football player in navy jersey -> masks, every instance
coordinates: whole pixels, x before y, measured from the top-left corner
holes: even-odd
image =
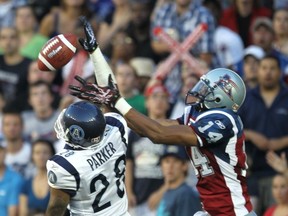
[[[88,22],[84,22],[84,29],[86,33],[86,39],[82,40],[82,46],[89,52],[94,64],[94,70],[98,84],[87,83],[81,86],[71,86],[72,94],[79,98],[88,100],[94,103],[104,104],[112,108],[116,108],[125,118],[129,127],[140,135],[148,137],[155,143],[175,144],[186,146],[188,154],[194,166],[198,179],[197,187],[203,206],[203,212],[199,212],[195,214],[199,215],[226,216],[252,216],[256,215],[252,208],[246,184],[246,173],[247,169],[244,138],[243,127],[241,120],[237,113],[245,98],[246,92],[245,86],[243,81],[238,74],[230,70],[223,68],[214,69],[201,77],[199,82],[193,88],[188,91],[186,99],[186,107],[182,116],[176,120],[166,120],[159,122],[153,120],[141,114],[131,107],[121,96],[113,79],[111,70],[107,65],[103,56],[97,45],[92,29]]]
[[[126,122],[122,116],[116,113],[107,113],[103,114],[97,106],[87,101],[81,101],[72,104],[62,111],[55,124],[55,129],[58,138],[62,138],[66,141],[66,145],[63,151],[53,156],[47,163],[48,182],[51,189],[49,204],[46,213],[47,216],[64,215],[67,205],[71,215],[94,215],[92,216],[102,215],[129,216],[128,209],[128,202],[124,184],[125,162],[128,135]]]

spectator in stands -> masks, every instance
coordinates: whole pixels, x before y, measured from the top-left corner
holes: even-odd
[[[256,21],[253,23],[252,30],[252,37],[253,43],[254,45],[262,47],[264,50],[266,54],[271,54],[275,56],[279,59],[283,76],[284,81],[288,84],[288,56],[280,50],[274,44],[274,40],[275,36],[273,27],[272,20],[267,17],[260,17],[254,20]]]
[[[215,28],[215,23],[214,19],[212,15],[205,7],[201,6],[198,2],[194,0],[190,0],[182,1],[176,0],[178,1],[168,2],[164,4],[155,11],[155,16],[153,20],[152,19],[151,31],[158,26],[162,27],[165,31],[170,30],[174,31],[177,36],[178,34],[178,41],[180,42],[184,41],[187,36],[195,29],[197,25],[204,22],[208,25],[208,29],[192,49],[192,54],[197,57],[205,61],[210,67],[211,65],[213,49],[213,35]],[[154,35],[152,43],[152,46],[155,52],[162,55],[166,55],[172,51],[170,49],[166,43],[159,41]]]
[[[120,64],[124,62],[125,63],[129,62],[134,56],[135,48],[135,43],[131,37],[129,37],[126,31],[119,30],[114,36],[111,43],[112,43],[112,47],[111,49],[112,53],[111,55],[110,64],[112,68],[115,68],[116,65],[120,63]]]
[[[151,140],[145,137],[141,137],[132,131],[131,131],[129,135],[126,166],[126,185],[131,215],[135,216],[142,215],[155,215],[155,211],[166,188],[163,184],[163,177],[159,161],[164,151],[164,145],[154,145]],[[153,119],[166,119],[166,113],[169,108],[169,94],[166,88],[162,85],[155,85],[146,89],[145,93],[148,116]]]
[[[37,62],[37,60],[35,60],[30,63],[28,70],[27,80],[28,84],[29,85],[39,81],[44,81],[48,83],[52,86],[53,98],[54,96],[53,104],[53,108],[57,109],[59,105],[61,99],[59,93],[59,86],[54,84],[53,83],[55,79],[57,71],[43,71],[39,70]],[[25,90],[23,90],[17,95],[18,97],[11,103],[20,111],[32,110],[32,108],[29,102],[29,89]]]
[[[276,10],[275,10],[273,18],[273,27],[275,34],[274,46],[277,50],[286,55],[288,55],[288,32],[287,34],[288,28],[288,10],[284,8],[280,8]]]
[[[95,32],[97,32],[98,26],[96,21],[93,17],[91,12],[88,7],[87,0],[60,0],[60,8],[57,10],[53,10],[45,16],[42,20],[40,24],[39,33],[47,37],[51,38],[57,35],[62,33],[62,34],[74,32],[74,30],[77,25],[79,16],[84,15],[89,19],[93,28]]]
[[[44,215],[47,208],[50,196],[49,189],[49,185],[48,185],[46,164],[47,160],[55,154],[55,150],[53,146],[53,143],[48,140],[42,139],[37,139],[32,144],[32,161],[36,168],[34,176],[26,180],[23,185],[20,197],[20,209],[19,213],[20,216],[37,215]]]
[[[198,211],[202,210],[199,194],[190,187],[185,181],[188,174],[189,159],[186,152],[185,147],[181,146],[173,146],[167,145],[161,158],[160,162],[166,188],[166,190],[162,198],[157,210],[157,216],[175,215],[187,216],[194,215]]]
[[[146,114],[145,101],[145,99],[143,95],[138,92],[137,87],[138,83],[136,71],[135,70],[132,66],[127,63],[121,63],[123,64],[118,64],[115,69],[115,76],[118,87],[120,92],[130,105],[140,112],[144,114]]]
[[[111,57],[111,53],[109,51],[109,46],[114,37],[115,39],[115,34],[120,31],[122,31],[126,29],[130,20],[131,20],[131,10],[129,6],[129,0],[112,0],[114,4],[114,11],[103,20],[99,25],[99,30],[97,36],[97,40],[100,47],[103,52],[106,56]]]
[[[256,18],[262,16],[271,17],[271,10],[259,6],[257,0],[250,0],[246,1],[240,0],[235,0],[233,5],[223,11],[220,21],[220,24],[229,28],[235,32],[239,34],[244,44],[244,47],[246,47],[252,43],[252,38],[250,30],[253,22]]]
[[[131,13],[131,19],[128,25],[127,30],[128,36],[132,38],[135,43],[135,51],[134,56],[137,57],[141,57],[150,58],[155,62],[153,63],[158,63],[160,59],[160,56],[156,54],[151,45],[150,28],[151,19],[150,19],[153,8],[153,1],[151,0],[143,0],[139,1],[135,0],[129,0],[130,7]]]
[[[287,35],[288,27],[288,10],[284,8],[280,8],[276,10],[275,10],[273,18],[273,27],[275,34],[275,39],[273,44],[274,48],[274,54],[280,59],[281,67],[283,75],[284,80],[288,83],[288,33]]]
[[[288,153],[288,123],[287,125],[288,117],[288,89],[281,81],[281,74],[279,60],[273,56],[266,56],[261,59],[257,73],[258,82],[258,86],[247,92],[246,98],[239,112],[244,126],[246,138],[246,150],[248,157],[252,162],[250,169],[251,172],[248,178],[249,182],[253,182],[256,184],[248,186],[249,190],[258,190],[259,194],[258,208],[257,206],[259,216],[263,214],[264,210],[274,202],[270,188],[271,188],[272,178],[275,172],[267,163],[265,157],[268,150],[275,150],[279,155],[282,151]],[[257,191],[251,191],[251,195],[257,195]]]
[[[243,81],[245,82],[246,88],[246,89],[250,89],[256,87],[258,83],[257,78],[257,73],[259,65],[260,60],[264,57],[265,53],[263,49],[261,47],[254,45],[250,45],[244,50],[243,63]]]
[[[26,178],[30,177],[33,173],[33,170],[31,170],[30,162],[31,154],[31,143],[25,141],[22,135],[23,133],[23,121],[20,112],[16,111],[9,107],[5,107],[3,111],[2,123],[2,127],[4,138],[3,142],[7,147],[7,151],[5,159],[5,164],[11,167],[16,171]]]
[[[287,215],[288,207],[288,163],[287,158],[285,152],[283,152],[279,155],[273,151],[269,151],[266,155],[266,159],[268,164],[276,171],[280,174],[275,176],[273,180],[272,191],[275,202],[275,204],[269,207],[265,212],[264,216],[271,216],[276,215],[283,216]]]
[[[4,163],[6,154],[7,151],[6,146],[3,142],[0,142],[0,192],[1,190],[0,197],[0,215],[7,216],[17,216],[18,214],[19,197],[21,188],[23,181],[21,175],[14,171]]]
[[[271,54],[273,49],[274,33],[274,31],[271,18],[265,17],[259,17],[254,20],[251,30],[252,38],[252,44],[260,47],[264,50],[266,54]]]
[[[23,5],[25,6],[20,6],[15,9],[15,25],[19,35],[20,45],[20,51],[21,55],[31,59],[37,59],[40,51],[43,45],[48,41],[48,37],[43,36],[37,33],[37,29],[38,25],[35,13],[32,7],[28,5]]]
[[[36,82],[40,80],[45,81],[51,84],[53,84],[53,82],[56,76],[57,71],[43,71],[39,70],[37,62],[37,60],[33,60],[29,66],[29,68],[27,80],[29,84]],[[57,87],[55,85],[55,91],[57,91]]]
[[[4,93],[5,99],[8,103],[15,99],[17,94],[21,91],[25,91],[27,88],[27,76],[29,64],[31,63],[31,60],[27,58],[22,56],[19,52],[20,41],[19,40],[19,36],[16,29],[13,27],[4,27],[0,29],[0,46],[3,50],[3,54],[0,57],[0,87]]]
[[[202,5],[209,9],[214,17],[216,23],[216,27],[213,39],[214,48],[215,50],[214,65],[231,69],[237,72],[239,71],[239,64],[242,60],[244,49],[244,45],[242,40],[239,34],[226,27],[219,24],[220,18],[221,18],[222,8],[220,1],[216,0],[204,0]]]
[[[265,211],[264,216],[271,216],[275,215],[280,216],[286,216],[288,211],[288,179],[285,175],[281,174],[276,174],[273,178],[272,182],[272,186],[271,188],[274,200],[275,200],[276,204],[275,204],[270,207]]]
[[[30,4],[33,8],[35,12],[35,13],[38,23],[40,23],[44,16],[50,12],[53,11],[58,10],[58,9],[60,5],[60,1],[58,0],[43,0],[39,1],[35,0],[29,0],[29,6]],[[26,1],[28,0],[23,0]]]
[[[24,135],[28,137],[33,140],[40,138],[45,138],[55,142],[56,138],[56,134],[54,132],[54,124],[59,114],[59,110],[53,109],[52,105],[53,99],[53,95],[50,84],[44,81],[40,81],[33,83],[29,85],[29,102],[33,110],[23,111],[24,131]]]
[[[201,59],[208,65],[208,68],[214,67],[213,62],[213,55],[214,51],[213,42],[213,37],[215,29],[215,21],[210,11],[201,5],[199,1],[193,0],[187,0],[183,1],[177,0],[170,2],[166,2],[155,10],[151,26],[151,31],[152,33],[155,27],[161,27],[173,38],[180,43],[182,43],[200,23],[206,23],[208,27],[207,31],[201,37],[190,50],[194,57]],[[170,103],[174,104],[181,90],[181,64],[176,64],[171,70],[167,77],[163,77],[164,85],[168,88],[170,95]],[[152,35],[152,47],[156,53],[164,59],[171,53],[171,50],[167,44],[161,41],[154,35]]]

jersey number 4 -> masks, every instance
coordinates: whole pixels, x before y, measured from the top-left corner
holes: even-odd
[[[209,160],[204,153],[203,155],[198,148],[199,147],[191,147],[192,151],[192,155],[193,161],[195,167],[201,167],[200,172],[201,176],[203,177],[214,174],[214,171],[212,167],[210,166],[209,165]],[[206,125],[202,127],[198,127],[199,132],[204,133],[207,133],[207,135],[209,136],[206,138],[208,142],[210,142],[214,143],[220,140],[223,136],[221,133],[210,131],[207,132],[207,130],[213,126],[215,124],[211,121],[209,121]],[[197,169],[195,169],[196,175],[199,175],[199,173]],[[218,125],[221,125],[218,120],[218,122],[214,122]]]
[[[92,179],[91,183],[90,184],[90,192],[92,193],[96,192],[96,182],[99,181],[104,185],[104,188],[98,192],[92,205],[93,209],[95,213],[100,211],[110,206],[111,206],[111,202],[107,202],[101,206],[99,205],[101,198],[107,189],[110,183],[109,183],[107,179],[103,174],[99,174],[99,175]],[[117,194],[121,199],[124,195],[125,191],[120,187],[122,182],[122,188],[124,188],[124,179],[125,167],[121,170],[119,169],[119,165],[122,160],[125,165],[125,155],[122,155],[116,160],[114,168],[115,175],[117,179],[116,182],[117,190]]]

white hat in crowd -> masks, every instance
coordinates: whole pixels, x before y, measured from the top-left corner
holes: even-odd
[[[153,72],[154,72],[155,68],[155,64],[153,60],[149,58],[141,57],[135,57],[130,60],[130,65],[135,69],[138,76],[141,77],[151,77]]]
[[[243,41],[239,35],[226,27],[222,26],[219,26],[216,30],[214,36],[214,42],[216,54],[219,61],[221,67],[228,67],[232,65],[236,64],[241,61],[243,57],[244,47]]]
[[[248,46],[246,49],[245,47],[244,54],[244,58],[248,56],[252,56],[258,60],[260,60],[265,56],[265,52],[264,51],[261,47],[255,45],[252,45]]]

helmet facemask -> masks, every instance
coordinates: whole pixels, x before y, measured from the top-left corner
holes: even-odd
[[[67,140],[67,136],[65,134],[64,127],[63,116],[65,112],[66,109],[63,109],[61,113],[59,115],[54,125],[54,129],[56,133],[57,138],[60,139],[67,141],[65,140]]]
[[[215,98],[214,91],[214,86],[213,88],[210,84],[210,81],[207,79],[205,75],[203,75],[200,79],[200,80],[191,90],[190,89],[186,95],[185,102],[186,105],[196,106],[199,110],[206,110],[209,108],[205,106],[205,102],[216,102],[217,98]]]

